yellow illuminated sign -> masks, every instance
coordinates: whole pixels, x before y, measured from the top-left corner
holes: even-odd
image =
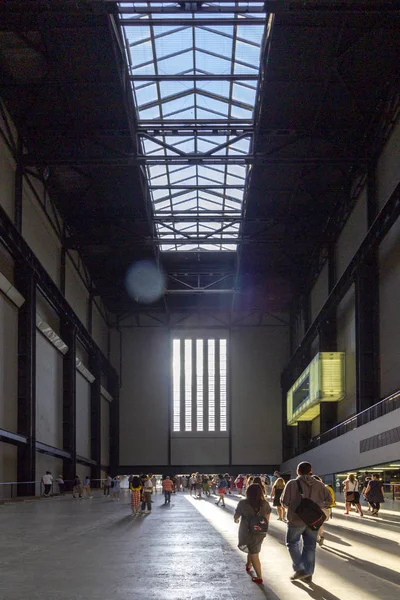
[[[322,352],[317,354],[289,391],[287,395],[287,421],[288,425],[296,425],[300,421],[311,421],[320,414],[320,402],[334,402],[342,400],[345,394],[345,381],[344,376],[345,372],[344,365],[345,353],[341,352]]]

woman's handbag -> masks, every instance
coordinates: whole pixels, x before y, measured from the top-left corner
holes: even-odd
[[[352,490],[352,492],[347,492],[345,498],[346,502],[354,502],[355,498],[355,494]]]

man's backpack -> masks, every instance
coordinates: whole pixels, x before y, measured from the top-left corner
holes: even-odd
[[[326,519],[326,516],[320,507],[314,501],[309,498],[305,498],[303,494],[299,480],[297,480],[297,484],[301,499],[300,503],[296,509],[295,508],[295,513],[300,517],[309,528],[316,531],[321,527]]]
[[[260,534],[265,536],[268,530],[268,522],[267,518],[259,515],[259,511],[257,511],[254,516],[248,518],[248,529],[250,533]]]

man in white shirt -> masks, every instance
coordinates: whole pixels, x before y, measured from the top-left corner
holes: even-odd
[[[52,472],[46,471],[46,473],[42,478],[42,482],[44,486],[44,497],[49,497],[52,484],[53,484],[53,477],[51,473]]]

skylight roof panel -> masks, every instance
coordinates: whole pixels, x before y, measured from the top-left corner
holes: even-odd
[[[152,45],[150,41],[146,41],[142,43],[133,47],[130,53],[132,66],[135,67],[153,61],[153,54]]]
[[[224,57],[230,60],[232,55],[233,45],[233,38],[226,37],[206,30],[195,28],[195,42],[196,48],[209,50],[210,49]]]
[[[259,64],[260,48],[237,40],[235,50],[235,59],[249,64]]]
[[[164,74],[179,74],[186,69],[193,68],[193,52],[185,50],[181,53],[171,57],[158,60],[157,59],[158,71],[161,75]]]
[[[173,205],[174,210],[178,210],[182,211],[187,210],[191,210],[196,209],[197,205],[197,200],[195,199],[191,199],[189,200],[177,202],[174,202]]]
[[[256,89],[250,89],[241,85],[234,83],[232,89],[232,98],[253,106],[254,106],[255,102],[256,94]]]
[[[196,63],[196,67],[205,71],[210,74],[229,74],[231,70],[231,60],[220,57],[209,55],[211,54],[206,54],[204,50],[197,50],[195,54]]]
[[[145,25],[141,26],[128,27],[125,28],[126,38],[129,45],[134,44],[143,40],[150,39],[150,27]]]
[[[132,68],[131,73],[132,71],[132,75],[149,75],[147,76],[155,75],[155,68],[154,63],[150,63],[146,65],[139,68]]]
[[[177,120],[183,120],[187,119],[189,120],[194,119],[195,113],[195,107],[194,105],[190,107],[189,107],[185,110],[171,111],[173,112],[168,113],[164,113],[164,119],[166,120],[170,119]]]
[[[187,82],[183,77],[182,80],[177,82],[178,81],[160,81],[159,85],[160,87],[160,94],[161,98],[163,98],[182,92],[194,89],[193,80],[188,79]]]
[[[247,110],[243,108],[239,107],[232,103],[231,114],[233,118],[242,119],[246,119],[251,118],[252,114],[252,110]]]
[[[189,91],[184,91],[180,90],[175,96],[169,96],[165,98],[162,98],[162,107],[163,113],[167,113],[178,110],[183,110],[189,106],[193,106],[195,102],[194,94]]]
[[[232,19],[235,14],[223,13],[217,15],[221,25],[202,25],[203,18],[210,18],[206,12],[185,12],[184,18],[192,21],[193,25],[168,24],[169,14],[157,12],[157,19],[165,19],[165,26],[150,27],[145,23],[152,14],[140,18],[144,25],[127,27],[125,32],[130,49],[126,56],[132,57],[131,71],[140,126],[142,120],[171,122],[171,127],[179,126],[180,121],[188,126],[197,121],[245,121],[251,124],[256,98],[257,81],[196,80],[189,77],[195,73],[213,76],[258,74],[260,49],[264,27],[246,26],[247,13],[237,15],[237,26],[223,25],[225,17]],[[164,165],[148,162],[146,167],[155,214],[161,215],[193,214],[201,220],[196,222],[174,220],[174,223],[157,224],[156,230],[160,238],[176,240],[175,244],[160,244],[161,251],[235,251],[237,244],[212,243],[212,239],[231,239],[239,236],[239,224],[223,221],[224,212],[241,215],[247,167],[226,163],[187,165],[168,162]],[[203,155],[211,152],[210,157],[237,156],[239,160],[250,152],[251,136],[234,141],[237,135],[204,135],[194,129],[192,135],[155,135],[152,141],[142,136],[142,148],[149,159],[163,160],[176,152],[176,160],[182,161],[182,153]],[[134,81],[135,74],[158,75],[162,78],[157,82]],[[180,81],[162,80],[163,75],[181,75]],[[221,215],[221,220],[209,221],[206,216],[210,214]],[[193,244],[178,243],[183,240],[188,241],[188,236],[194,239]],[[176,6],[176,2],[166,2],[163,7]],[[178,186],[189,186],[194,188],[186,191]],[[165,189],[158,190],[151,187],[162,185]],[[227,189],[225,185],[238,185],[233,189]],[[243,3],[244,9],[248,10],[248,3]],[[194,241],[199,234],[203,239]],[[206,189],[196,189],[197,184]],[[144,3],[148,8],[153,3]]]
[[[146,88],[136,89],[135,92],[138,106],[154,101],[158,98],[158,94],[156,85],[155,84],[145,87]]]
[[[196,82],[196,86],[198,90],[205,90],[208,92],[224,98],[229,98],[230,92],[230,82],[221,80],[219,81],[210,81],[204,80],[206,81],[200,81]]]
[[[182,31],[172,32],[168,35],[161,37],[155,39],[156,57],[158,60],[176,51],[190,50],[192,46],[192,28],[187,28]]]

